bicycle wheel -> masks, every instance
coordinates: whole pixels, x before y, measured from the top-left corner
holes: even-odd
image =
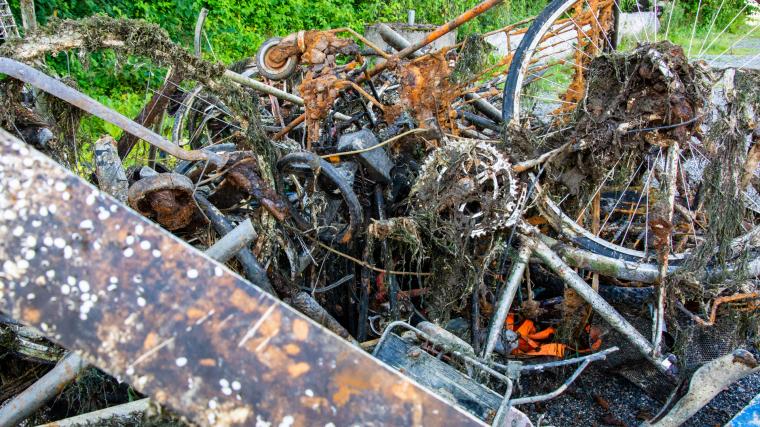
[[[553,0],[536,18],[526,33],[512,59],[504,89],[502,114],[505,122],[526,124],[530,117],[537,118],[544,117],[547,121],[557,122],[565,120],[582,98],[585,86],[584,71],[591,60],[605,50],[615,49],[611,37],[615,27],[615,15],[612,1],[578,0]]]

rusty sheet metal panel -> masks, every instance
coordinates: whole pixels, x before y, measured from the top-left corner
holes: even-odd
[[[481,425],[478,420],[455,408],[265,293],[103,193],[0,129],[0,310],[38,328],[65,347],[82,351],[83,358],[199,423],[209,425],[394,425]]]

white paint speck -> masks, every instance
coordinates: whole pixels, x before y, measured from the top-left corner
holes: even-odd
[[[87,281],[83,280],[81,281],[80,281],[78,285],[81,292],[86,293],[90,291],[90,285]]]
[[[23,227],[19,225],[14,228],[12,232],[13,236],[18,237],[19,237],[24,233],[24,229]]]
[[[146,305],[146,301],[145,298],[141,297],[139,297],[138,296],[137,301],[138,306],[143,307]]]
[[[123,255],[128,258],[130,257],[134,254],[134,250],[131,248],[127,248],[123,251]]]
[[[144,240],[140,242],[140,248],[147,251],[148,250],[151,248],[151,244],[149,241],[145,240]]]
[[[180,357],[176,359],[175,362],[178,367],[184,367],[187,363],[188,362],[187,358],[183,357]]]
[[[286,415],[282,420],[279,425],[279,427],[289,427],[293,425],[294,421],[294,417],[290,415]]]
[[[68,295],[70,292],[70,286],[66,284],[63,284],[61,287],[61,293],[64,295]]]
[[[60,238],[55,238],[53,242],[54,246],[60,249],[63,249],[66,245],[66,243],[64,239]]]
[[[236,391],[240,390],[241,389],[241,385],[239,381],[236,380],[231,383],[231,388]]]
[[[79,228],[83,229],[87,229],[87,230],[95,228],[94,227],[93,222],[90,220],[88,219],[81,222],[80,221]]]
[[[152,250],[152,256],[156,258],[162,257],[161,256],[161,251],[157,249],[153,249],[155,250]]]
[[[187,272],[187,276],[188,278],[193,279],[197,278],[199,274],[197,270],[195,269],[189,269]]]
[[[314,392],[310,389],[306,389],[304,393],[305,395],[309,397],[313,397],[314,396]]]

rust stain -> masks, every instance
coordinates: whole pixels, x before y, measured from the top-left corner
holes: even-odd
[[[333,394],[332,401],[338,406],[343,406],[349,402],[352,395],[361,395],[373,388],[373,383],[368,379],[371,378],[366,372],[357,372],[349,366],[336,374],[334,382],[339,389]]]
[[[188,319],[193,321],[197,320],[201,318],[205,315],[205,312],[199,309],[194,307],[191,307],[187,310],[186,315]]]
[[[248,293],[241,289],[235,289],[230,297],[230,301],[233,306],[241,311],[246,314],[249,314],[255,311],[259,304],[257,300],[249,295]]]
[[[293,322],[293,333],[295,338],[300,341],[304,341],[308,338],[309,330],[309,326],[307,322],[303,320],[299,319],[295,319]]]
[[[310,370],[311,368],[309,364],[304,362],[301,362],[288,366],[288,371],[291,377],[296,378],[302,375]]]
[[[149,332],[143,342],[143,349],[147,350],[153,348],[157,345],[159,341],[159,337],[157,333],[153,332]]]
[[[294,344],[288,344],[284,346],[284,348],[285,352],[290,355],[296,355],[300,353],[300,347]]]
[[[41,311],[33,308],[26,308],[25,310],[24,308],[22,315],[23,319],[27,322],[33,323],[37,323],[39,322],[41,317]]]

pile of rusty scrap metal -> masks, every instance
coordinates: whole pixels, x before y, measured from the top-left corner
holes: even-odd
[[[642,45],[630,53],[606,55],[588,43],[568,61],[578,61],[565,94],[551,110],[524,109],[529,84],[552,78],[543,59],[527,55],[570,21],[601,46],[610,29],[598,21],[610,16],[611,2],[586,1],[594,15],[560,22],[546,38],[527,26],[502,29],[525,35],[518,50],[494,61],[478,37],[439,51],[423,52],[428,44],[500,2],[488,0],[413,44],[383,25],[383,39],[397,50],[386,52],[351,29],[300,32],[265,42],[255,57],[226,68],[200,59],[200,37],[205,12],[198,21],[195,55],[174,44],[154,25],[99,16],[79,21],[58,21],[0,46],[3,102],[0,141],[0,310],[16,320],[2,318],[2,331],[15,355],[50,364],[72,349],[46,376],[0,406],[0,425],[19,423],[92,363],[195,422],[213,425],[379,423],[405,425],[477,424],[532,425],[519,406],[549,400],[561,394],[592,362],[600,361],[659,397],[674,395],[653,425],[676,425],[691,416],[724,386],[759,369],[752,353],[739,348],[758,333],[758,192],[760,77],[744,70],[713,71],[688,61],[680,48],[666,42]],[[47,55],[76,50],[82,55],[102,49],[143,57],[168,69],[166,79],[133,121],[40,70]],[[82,111],[123,129],[121,139],[76,140]],[[570,377],[534,389],[517,387],[520,381],[550,369],[578,365]],[[145,411],[148,400],[80,420]],[[85,145],[92,154],[92,167],[81,164]],[[516,82],[502,78],[506,69],[521,76]]]

